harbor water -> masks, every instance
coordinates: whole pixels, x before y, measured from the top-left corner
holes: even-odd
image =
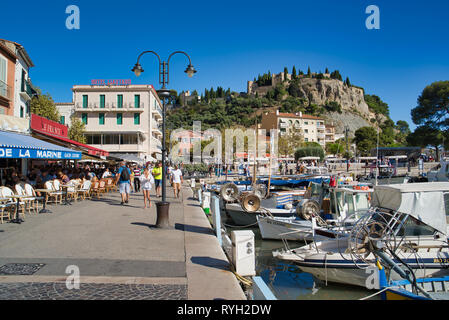
[[[252,230],[255,235],[256,257],[256,274],[262,277],[277,299],[282,300],[358,300],[374,294],[375,292],[361,287],[324,282],[315,278],[309,273],[304,272],[296,266],[273,257],[272,252],[275,250],[284,248],[283,241],[265,240],[262,239],[258,228],[245,228],[245,230]],[[301,242],[289,241],[289,247],[294,248],[305,244]],[[234,230],[242,230],[237,227],[232,227],[228,224],[225,225],[229,233]],[[380,299],[380,294],[372,298],[372,300]]]

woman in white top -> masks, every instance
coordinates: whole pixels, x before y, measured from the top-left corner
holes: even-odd
[[[147,199],[148,201],[148,208],[152,207],[151,206],[150,191],[152,188],[152,184],[154,183],[154,179],[152,175],[149,171],[148,168],[145,168],[143,173],[139,178],[141,184],[141,188],[143,192],[144,198],[144,210],[147,206]]]

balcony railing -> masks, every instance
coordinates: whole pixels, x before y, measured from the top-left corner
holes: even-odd
[[[9,86],[4,82],[0,80],[0,96],[1,96],[9,100],[11,100],[11,87]]]

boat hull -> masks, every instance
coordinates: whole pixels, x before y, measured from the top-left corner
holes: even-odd
[[[240,204],[226,204],[226,211],[233,221],[235,225],[240,226],[249,226],[249,225],[257,227],[257,216],[261,214],[261,212],[257,211],[253,213],[246,212],[241,208]],[[280,209],[269,209],[272,215],[278,217],[291,217],[295,215],[294,210]]]

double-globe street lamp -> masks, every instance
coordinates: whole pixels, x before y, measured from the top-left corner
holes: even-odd
[[[162,149],[162,201],[156,203],[157,209],[157,218],[156,227],[161,228],[169,228],[169,202],[166,201],[166,134],[165,130],[166,110],[166,101],[170,96],[170,90],[165,87],[169,82],[169,63],[172,56],[179,53],[184,55],[189,59],[189,63],[185,71],[190,78],[197,72],[192,65],[190,57],[188,54],[182,51],[176,51],[170,54],[167,61],[162,61],[159,55],[153,51],[143,51],[138,57],[137,62],[131,71],[133,71],[138,78],[144,70],[143,69],[139,62],[142,56],[147,53],[152,53],[159,59],[159,82],[162,87],[157,91],[159,98],[163,101],[162,118],[162,135],[163,133]]]

